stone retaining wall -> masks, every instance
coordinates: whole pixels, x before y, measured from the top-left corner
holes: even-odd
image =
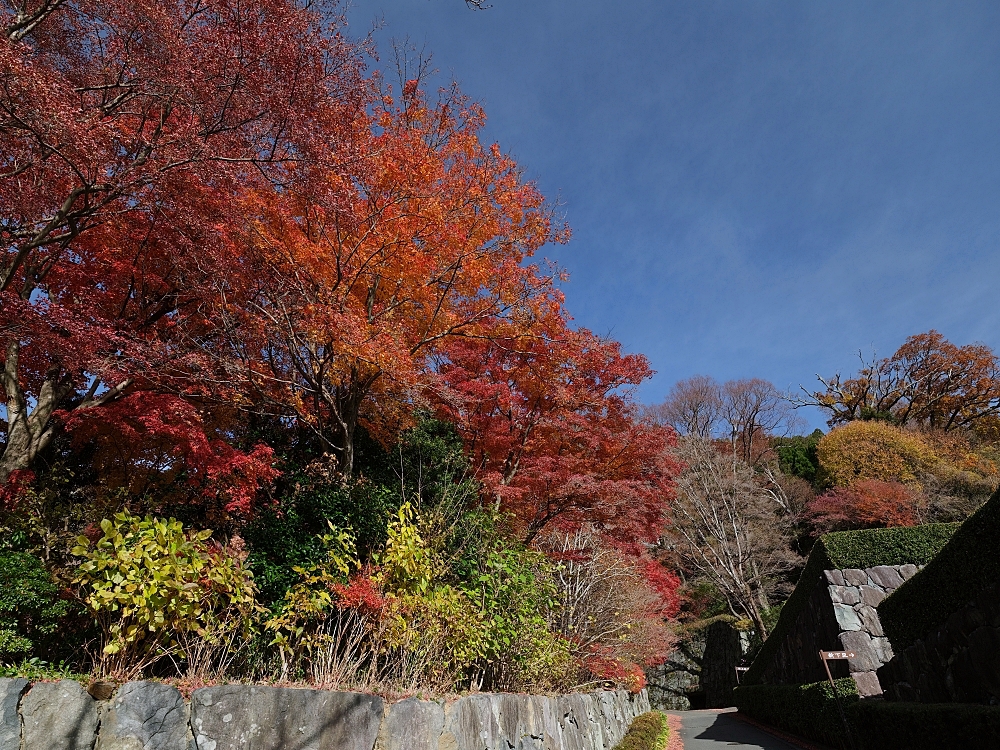
[[[648,694],[651,706],[662,711],[686,710],[706,707],[701,705],[693,705],[691,700],[701,689],[700,682],[706,646],[706,637],[704,632],[697,632],[679,640],[675,647],[664,663],[648,668],[646,672]]]
[[[891,646],[883,632],[876,607],[884,598],[919,570],[915,565],[879,566],[863,569],[825,570],[820,584],[815,587],[807,605],[763,672],[765,682],[780,684],[810,683],[824,681],[827,675],[817,653],[821,650],[842,650],[855,652],[856,657],[847,662],[830,662],[834,677],[853,677],[863,697],[879,696],[883,692],[876,672],[893,657]]]
[[[97,701],[76,681],[30,684],[25,679],[0,679],[0,750],[610,750],[616,746],[636,715],[649,711],[648,695],[614,691],[554,696],[510,694],[481,694],[466,696],[445,707],[444,702],[409,699],[386,705],[379,696],[356,693],[259,686],[229,685],[197,689],[187,703],[174,687],[160,683],[134,682],[124,684],[106,701]]]
[[[733,705],[732,691],[738,682],[736,669],[749,649],[749,634],[735,627],[731,621],[717,620],[698,630],[688,632],[678,643],[664,664],[651,667],[646,670],[650,706],[660,710],[686,710],[694,708],[721,708]]]
[[[878,670],[878,676],[885,693],[885,699],[892,701],[914,701],[926,703],[977,703],[989,705],[1000,705],[1000,583],[987,589],[941,624]]]

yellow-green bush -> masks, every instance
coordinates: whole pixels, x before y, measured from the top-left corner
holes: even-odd
[[[131,677],[176,646],[178,635],[192,632],[205,637],[217,629],[242,626],[256,608],[254,582],[241,557],[227,552],[222,546],[209,543],[212,531],[186,531],[176,519],[140,518],[121,512],[111,519],[101,521],[102,536],[95,544],[82,535],[72,553],[84,559],[76,571],[75,581],[82,601],[89,607],[102,631],[102,647],[96,666],[102,673]]]
[[[848,486],[859,480],[897,481],[905,484],[916,482],[922,472],[927,470],[934,464],[935,456],[930,446],[916,434],[879,421],[855,421],[834,429],[820,440],[817,446],[817,455],[823,475],[828,481],[837,486]]]

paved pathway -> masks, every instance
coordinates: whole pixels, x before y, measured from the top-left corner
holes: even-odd
[[[799,750],[792,745],[732,716],[730,711],[703,710],[667,712],[681,718],[682,724],[681,736],[684,750],[721,750],[725,748],[739,750]]]

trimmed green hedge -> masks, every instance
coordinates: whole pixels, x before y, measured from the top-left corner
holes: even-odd
[[[986,706],[971,704],[931,704],[860,700],[852,677],[836,680],[837,687],[856,748],[863,750],[1000,750],[1000,706]],[[844,727],[828,682],[799,685],[741,685],[734,690],[736,703],[741,713],[792,734],[836,747],[847,747]]]
[[[669,737],[669,730],[666,714],[655,710],[637,716],[633,721],[628,731],[621,741],[615,746],[615,750],[665,750]]]
[[[741,685],[734,689],[734,700],[740,712],[769,725],[785,730],[793,734],[837,747],[845,736],[844,727],[832,689],[828,682],[799,685]],[[859,701],[856,684],[852,678],[843,678],[835,681],[845,711]]]
[[[882,625],[897,654],[924,637],[932,628],[944,624],[950,615],[975,599],[980,592],[1000,580],[1000,554],[996,551],[1000,536],[1000,489],[988,502],[964,522],[948,543],[931,562],[881,603],[877,608]]]
[[[930,524],[912,527],[899,527],[838,532],[825,535],[821,539],[833,568],[840,569],[854,568],[861,569],[884,565],[901,565],[905,564],[926,565],[939,554],[960,527],[960,523]]]
[[[830,569],[867,568],[879,565],[928,564],[945,545],[960,526],[956,523],[932,524],[914,527],[900,527],[829,533],[816,541],[795,590],[784,605],[774,630],[761,647],[744,679],[747,684],[763,682],[763,671],[775,654],[780,644],[791,631],[822,576],[822,571]]]
[[[856,743],[863,750],[1000,750],[1000,707],[969,704],[929,704],[874,701],[861,701],[850,706],[847,712]]]

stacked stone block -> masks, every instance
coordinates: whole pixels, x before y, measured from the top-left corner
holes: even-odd
[[[824,572],[829,597],[839,632],[837,637],[841,649],[855,653],[855,657],[848,662],[849,673],[854,678],[862,697],[880,696],[883,692],[876,671],[893,658],[892,647],[883,631],[876,607],[883,599],[915,574],[919,568],[913,565],[895,566],[878,566],[866,569],[829,570]]]
[[[879,566],[863,569],[824,570],[819,584],[813,590],[807,604],[763,671],[764,681],[774,684],[798,684],[819,682],[827,679],[825,669],[818,655],[821,650],[854,652],[856,657],[846,662],[830,662],[834,678],[853,676],[862,697],[874,697],[883,694],[876,671],[893,657],[891,646],[883,631],[876,607],[887,596],[917,572],[918,567],[914,565],[893,566]]]
[[[663,663],[649,668],[646,672],[650,704],[658,710],[687,710],[692,708],[690,698],[693,693],[700,689],[700,680],[706,645],[705,633],[697,632],[681,640]]]
[[[1000,706],[1000,583],[984,590],[972,601],[896,656],[877,671],[887,700],[929,703],[975,703]]]
[[[0,679],[0,750],[283,750],[611,750],[624,736],[634,717],[650,709],[645,691],[637,695],[614,691],[554,696],[533,696],[517,694],[481,694],[466,696],[447,706],[441,701],[424,701],[412,698],[387,706],[379,696],[356,693],[258,686],[226,685],[195,690],[189,704],[173,686],[137,681],[122,685],[108,701],[96,701],[80,684],[69,680],[31,685],[24,679]]]

